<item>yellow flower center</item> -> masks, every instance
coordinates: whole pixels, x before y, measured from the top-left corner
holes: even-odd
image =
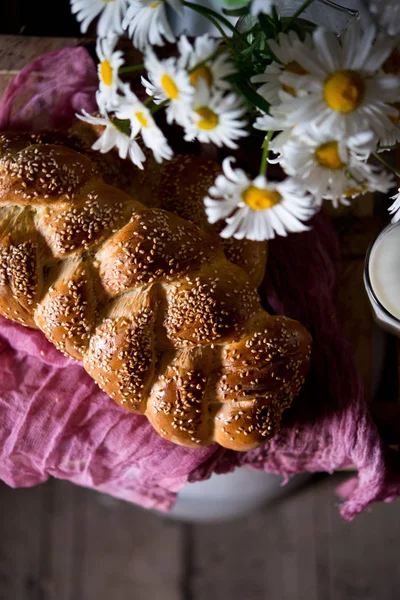
[[[308,73],[301,65],[294,61],[289,63],[288,64],[284,70],[288,72],[300,75],[304,75]],[[284,90],[285,91],[293,96],[297,96],[296,95],[295,89],[291,86],[290,86],[283,84],[282,86]]]
[[[337,170],[342,169],[345,165],[340,158],[337,141],[330,141],[319,146],[315,152],[315,157],[320,166],[329,169],[333,170]]]
[[[140,112],[136,112],[135,115],[138,120],[142,126],[142,127],[147,128],[148,126],[148,120],[145,116],[143,112],[139,111]]]
[[[114,1],[115,0],[103,0],[104,3],[110,3]]]
[[[214,129],[218,126],[219,122],[219,118],[217,114],[207,107],[203,106],[194,111],[202,118],[197,122],[197,126],[201,129],[206,130],[210,130]]]
[[[323,90],[325,100],[329,107],[337,111],[344,113],[350,113],[357,109],[361,104],[364,98],[365,92],[365,84],[362,78],[357,72],[348,70],[337,71],[328,77],[325,81]]]
[[[106,59],[101,62],[100,67],[101,78],[104,84],[108,86],[111,86],[113,81],[113,70],[111,64],[109,60]]]
[[[160,5],[161,3],[161,1],[158,1],[153,3],[150,5],[151,10],[152,9],[153,9]]]
[[[206,66],[201,66],[191,71],[190,76],[190,81],[193,87],[196,87],[199,79],[202,78],[207,84],[210,89],[213,82],[213,76],[211,70]]]
[[[179,95],[179,90],[176,84],[173,80],[169,75],[165,73],[162,77],[161,80],[161,84],[166,94],[170,99],[174,100],[178,99]]]
[[[256,210],[262,210],[269,209],[281,202],[282,198],[281,194],[276,191],[267,190],[259,188],[255,186],[250,186],[242,192],[242,197],[244,201],[251,209]]]

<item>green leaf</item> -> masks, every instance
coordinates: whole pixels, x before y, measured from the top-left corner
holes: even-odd
[[[269,115],[270,104],[260,95],[246,82],[241,82],[239,89],[249,102],[250,102],[256,107],[265,112]]]
[[[260,26],[264,34],[267,38],[274,38],[276,33],[276,25],[272,18],[267,15],[261,12],[258,16],[258,21],[259,19]]]
[[[258,40],[255,40],[253,43],[242,51],[241,54],[242,57],[246,57],[253,54],[254,50],[257,49],[257,48],[259,44]]]
[[[244,15],[247,14],[248,10],[247,5],[243,7],[234,9],[229,9],[223,8],[223,13],[228,16],[232,16],[234,17],[239,16],[239,17]]]
[[[394,150],[399,148],[400,147],[400,143],[397,143],[397,144],[385,146],[379,146],[379,150],[386,151]]]
[[[270,104],[260,95],[254,89],[244,77],[240,74],[236,74],[226,78],[233,85],[236,90],[238,94],[244,96],[244,97],[248,103],[250,109],[258,108],[264,112],[269,113]]]
[[[250,1],[251,0],[217,0],[217,3],[221,6],[225,8],[232,9],[247,7],[249,5]]]
[[[275,4],[273,4],[272,7],[272,18],[274,22],[278,25],[280,24],[280,16],[278,12],[277,8]]]
[[[131,131],[129,119],[125,119],[123,120],[115,118],[113,118],[112,121],[116,128],[123,133],[128,136],[130,136]]]

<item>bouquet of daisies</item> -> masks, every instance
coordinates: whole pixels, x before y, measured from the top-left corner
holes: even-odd
[[[178,125],[186,142],[196,140],[235,150],[242,138],[258,133],[260,141],[260,174],[253,179],[235,165],[235,157],[228,156],[223,162],[223,171],[204,199],[206,213],[210,222],[226,221],[220,236],[261,241],[279,235],[306,230],[308,221],[320,208],[323,202],[348,203],[357,195],[377,191],[386,193],[394,187],[394,173],[400,175],[383,157],[385,151],[395,148],[400,140],[400,38],[390,15],[400,11],[396,0],[370,0],[371,23],[362,27],[356,19],[340,35],[311,23],[304,13],[313,1],[331,5],[330,0],[305,0],[291,16],[280,12],[284,0],[220,0],[220,11],[184,0],[70,0],[84,33],[97,16],[99,72],[97,99],[100,116],[78,115],[84,121],[105,126],[103,132],[93,147],[103,153],[117,147],[121,159],[129,157],[140,170],[146,167],[143,145],[150,149],[158,162],[171,159],[173,152],[165,135],[156,122],[155,113],[164,110],[167,123]],[[194,11],[209,21],[218,33],[215,38],[207,34],[191,40],[183,34],[176,40],[170,21],[172,15]],[[143,53],[142,64],[127,65],[117,44],[120,35],[130,36],[135,47]],[[122,78],[122,73],[142,71],[141,82],[147,99],[142,101]],[[280,182],[268,180],[268,165],[272,163],[279,164],[285,175]],[[400,192],[389,209],[395,221],[400,218]],[[168,42],[176,44],[166,58],[160,58],[158,47]]]

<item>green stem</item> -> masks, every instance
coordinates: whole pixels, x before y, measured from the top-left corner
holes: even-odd
[[[395,150],[399,148],[400,148],[400,143],[397,143],[397,144],[386,146],[380,146],[379,149],[381,150],[388,151]]]
[[[145,68],[143,64],[139,64],[141,65],[136,65],[121,67],[119,70],[119,74],[129,73],[132,72],[142,70]]]
[[[151,114],[153,115],[161,109],[165,107],[169,102],[169,100],[165,100],[158,104],[154,104],[150,109]]]
[[[399,177],[400,177],[400,171],[394,167],[392,166],[384,159],[382,157],[379,153],[373,153],[374,157],[378,159],[381,163]]]
[[[269,131],[266,136],[263,143],[262,147],[263,149],[260,167],[260,175],[266,176],[268,164],[269,144],[270,141],[273,134],[273,132]]]
[[[303,12],[312,4],[314,0],[306,0],[292,16],[290,19],[283,28],[282,31],[284,32],[288,30],[292,24],[297,18]]]
[[[147,106],[154,100],[154,96],[148,96],[143,102],[144,105]]]

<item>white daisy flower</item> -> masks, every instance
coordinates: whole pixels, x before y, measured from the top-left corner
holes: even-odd
[[[129,120],[131,129],[131,138],[134,139],[141,133],[144,144],[152,150],[156,161],[160,164],[163,159],[169,160],[173,157],[173,152],[168,143],[164,135],[155,122],[149,110],[137,97],[131,90],[129,85],[125,84],[123,88],[124,96],[121,98],[119,106],[115,113],[117,118],[123,120]]]
[[[297,95],[294,89],[281,83],[280,76],[285,71],[302,75],[308,72],[296,61],[296,50],[294,44],[301,42],[296,32],[290,31],[288,34],[280,33],[277,41],[273,39],[269,39],[267,43],[274,56],[281,62],[274,61],[265,69],[264,73],[253,76],[251,80],[254,83],[263,83],[256,91],[262,96],[271,104],[279,104],[280,101],[285,99],[287,94],[293,96]],[[308,33],[304,42],[308,47],[312,48],[312,38]]]
[[[277,160],[287,174],[295,177],[302,182],[305,188],[312,193],[319,205],[324,198],[339,199],[351,189],[362,188],[369,191],[376,191],[372,189],[376,168],[366,162],[372,152],[376,151],[376,138],[372,132],[363,132],[347,138],[334,139],[328,134],[318,131],[301,138],[292,137],[282,146],[280,155]]]
[[[287,115],[283,114],[279,114],[277,108],[275,117],[265,114],[257,118],[253,124],[253,128],[268,132],[279,132],[269,143],[269,150],[278,156],[278,158],[273,159],[269,157],[268,162],[272,164],[280,163],[280,156],[283,151],[283,148],[289,140],[294,139],[298,140],[299,136],[296,133],[296,126],[289,126],[288,123]]]
[[[232,85],[224,78],[235,73],[235,67],[228,52],[218,52],[222,42],[205,34],[196,38],[193,45],[188,40],[186,36],[181,36],[178,42],[178,48],[180,55],[180,63],[189,73],[191,83],[195,88],[199,80],[203,80],[210,89],[230,90]]]
[[[220,90],[212,94],[204,81],[199,80],[196,94],[193,100],[192,111],[189,116],[189,120],[185,126],[185,134],[184,138],[187,142],[196,139],[203,143],[212,143],[220,147],[224,145],[235,150],[238,146],[235,141],[248,135],[246,128],[248,123],[244,118],[246,110],[238,96],[232,93],[224,95]]]
[[[313,35],[315,50],[311,50],[305,43],[294,43],[297,62],[309,73],[306,75],[284,72],[281,76],[282,83],[293,88],[297,95],[281,103],[276,111],[286,114],[287,126],[297,125],[298,130],[308,131],[311,126],[315,126],[337,137],[353,134],[366,129],[371,129],[382,139],[392,128],[390,117],[397,116],[397,111],[391,104],[398,99],[400,92],[400,77],[378,72],[391,51],[393,43],[385,39],[374,43],[375,29],[371,26],[362,34],[357,23],[344,33],[340,41],[334,33],[320,28],[316,29]],[[271,108],[271,115],[275,116],[275,111]],[[307,91],[305,95],[298,93]]]
[[[394,36],[400,33],[400,5],[398,0],[368,0],[368,7],[370,11],[379,24],[389,35]]]
[[[86,33],[89,25],[96,17],[100,16],[97,26],[97,33],[99,37],[105,37],[113,32],[118,33],[123,33],[122,21],[126,11],[128,0],[70,0],[71,12],[76,15],[77,20],[81,23],[81,32]]]
[[[118,90],[121,85],[118,73],[119,69],[124,63],[123,53],[120,51],[114,51],[118,40],[117,35],[104,38],[98,38],[96,50],[99,60],[98,70],[99,82],[99,88],[97,96],[97,101],[101,111],[113,109],[118,103]]]
[[[145,160],[145,155],[136,141],[132,139],[118,128],[112,120],[107,116],[95,117],[82,110],[83,115],[77,114],[77,117],[81,120],[96,125],[101,125],[105,127],[103,132],[93,145],[91,149],[98,150],[102,153],[107,153],[114,147],[118,148],[118,152],[121,159],[125,159],[129,156],[132,161],[138,168],[143,169],[143,163]]]
[[[187,120],[195,90],[192,86],[187,72],[180,66],[175,58],[171,58],[159,60],[151,48],[148,48],[145,55],[144,65],[148,73],[149,81],[142,77],[142,83],[145,87],[147,94],[154,97],[154,101],[157,105],[165,101],[169,101],[166,111],[167,122],[171,123],[175,121],[180,124],[184,124]]]
[[[390,130],[385,130],[385,133],[381,137],[379,141],[380,148],[378,148],[378,152],[384,151],[385,147],[395,146],[400,140],[400,113],[398,110],[398,106],[397,104],[393,106],[399,113],[395,116],[390,117],[392,125]],[[379,123],[380,115],[376,115],[378,125]]]
[[[363,182],[356,182],[345,190],[340,198],[328,195],[327,195],[326,199],[331,201],[336,208],[340,203],[345,204],[350,204],[350,200],[366,193],[380,192],[386,194],[394,187],[394,175],[384,170],[381,170],[377,167],[373,166],[365,181]]]
[[[163,45],[165,39],[171,43],[175,41],[175,37],[169,23],[166,9],[166,5],[169,5],[178,12],[182,12],[183,6],[180,0],[128,0],[129,6],[123,23],[123,27],[128,30],[129,35],[132,39],[135,46],[143,50],[148,43],[152,45]]]
[[[290,119],[290,115],[286,112],[280,112],[281,103],[275,107],[271,107],[271,115],[263,114],[257,118],[253,124],[253,128],[268,132],[269,131],[279,131],[281,132],[286,131],[290,132],[294,131],[296,126],[291,123]]]
[[[397,194],[390,198],[395,201],[393,203],[389,208],[388,210],[392,217],[392,223],[394,223],[399,222],[400,218],[400,187]]]
[[[279,156],[274,159],[268,157],[268,163],[275,164],[280,162],[282,153],[284,148],[289,141],[294,140],[299,140],[295,133],[296,127],[291,127],[293,128],[286,129],[278,133],[269,143],[269,150],[275,154]],[[270,130],[273,131],[273,129]]]
[[[309,220],[316,212],[311,196],[306,194],[291,177],[280,183],[269,182],[264,176],[260,175],[251,181],[243,170],[231,168],[235,158],[226,158],[223,163],[223,170],[224,174],[217,177],[214,185],[209,189],[209,196],[204,199],[206,213],[210,224],[225,218],[227,224],[220,234],[223,238],[233,237],[237,239],[245,238],[256,241],[261,241],[274,238],[276,234],[286,236],[288,232],[297,232],[309,229],[303,222]]]

